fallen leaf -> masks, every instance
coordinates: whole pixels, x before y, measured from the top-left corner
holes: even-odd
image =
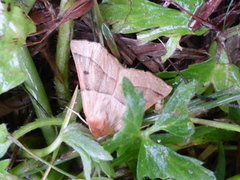
[[[121,118],[125,112],[126,108],[122,91],[122,80],[124,76],[129,79],[137,89],[143,91],[144,97],[146,101],[146,110],[157,102],[165,97],[170,93],[172,88],[165,83],[164,81],[150,73],[140,70],[123,68],[115,57],[108,53],[108,51],[98,43],[86,41],[87,40],[73,40],[71,43],[71,49],[76,66],[81,89],[83,107],[87,122],[95,138],[114,133],[119,130],[124,124]]]

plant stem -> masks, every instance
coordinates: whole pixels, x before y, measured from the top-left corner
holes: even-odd
[[[45,112],[43,112],[39,106],[35,101],[37,101],[46,112],[50,115],[52,115],[52,113],[48,99],[43,85],[36,68],[31,56],[27,48],[26,47],[22,47],[19,54],[20,54],[22,61],[20,62],[22,70],[25,74],[26,74],[27,78],[24,83],[25,88],[29,91],[32,96],[31,98],[30,96],[36,114],[38,118],[46,118],[46,116]],[[55,138],[55,134],[54,129],[50,126],[46,126],[41,128],[42,131],[46,141],[49,145]]]
[[[189,112],[190,114],[195,115],[193,114],[198,114],[205,111],[205,110],[209,109],[222,105],[236,101],[240,99],[239,87],[232,87],[227,89],[226,90],[220,91],[210,96],[207,96],[207,98],[211,98],[215,99],[215,100],[207,102],[203,102],[202,100],[198,99],[194,100],[189,103],[189,108],[188,106]]]
[[[55,82],[56,90],[57,94],[60,99],[65,99],[65,100],[70,98],[69,81],[69,70],[68,66],[70,53],[70,41],[72,38],[73,24],[73,20],[71,20],[59,26],[59,31],[57,44],[56,57],[56,63],[59,69],[60,73],[62,77],[61,78],[63,82],[60,81],[59,78],[55,77]],[[60,6],[60,13],[58,14],[63,14],[64,11],[71,6],[74,2],[73,0],[62,0]],[[59,104],[62,108],[66,105],[66,101],[60,101],[59,99]]]
[[[45,126],[60,125],[62,124],[63,120],[64,119],[58,118],[46,118],[42,119],[37,119],[36,121],[29,123],[28,124],[23,126],[19,129],[15,131],[12,135],[13,137],[17,139],[26,134],[29,132],[30,132],[38,128],[41,128]]]
[[[240,33],[240,25],[236,25],[236,26],[230,28],[224,31],[219,34],[220,40],[224,41],[229,38],[235,35]]]
[[[240,132],[240,127],[236,125],[232,124],[231,124],[220,122],[208,120],[196,118],[190,118],[190,120],[194,123],[200,124],[213,127],[227,130]]]
[[[43,163],[49,166],[60,173],[63,174],[68,177],[72,179],[74,179],[76,178],[72,175],[54,166],[43,159],[39,157],[38,157],[33,153],[23,146],[18,140],[13,137],[9,135],[8,138],[18,146],[29,154],[33,157],[34,157]]]
[[[31,152],[36,155],[36,156],[41,157],[45,156],[49,154],[58,148],[62,142],[60,135],[67,126],[69,123],[71,116],[72,112],[70,109],[72,109],[73,109],[75,104],[78,92],[77,88],[76,86],[69,108],[67,111],[66,115],[63,122],[61,119],[58,119],[58,122],[56,123],[60,122],[61,128],[61,129],[57,138],[48,146],[44,148],[40,149],[32,149]],[[39,120],[36,121],[28,124],[25,126],[24,126],[13,134],[14,139],[15,138],[18,138],[23,135],[39,127],[42,127],[38,125],[46,126],[46,123],[51,122],[52,119],[54,119],[54,118],[50,118],[49,121]],[[44,121],[45,123],[45,124],[41,122]]]
[[[61,137],[60,137],[63,132],[63,131],[68,125],[71,117],[72,111],[70,110],[74,108],[75,101],[76,103],[77,93],[78,93],[77,86],[72,97],[72,99],[70,103],[69,109],[68,109],[65,117],[63,122],[62,123],[61,129],[58,136],[54,141],[53,143],[46,147],[42,149],[32,149],[31,152],[40,157],[46,156],[47,155],[55,150],[59,147],[62,142]]]

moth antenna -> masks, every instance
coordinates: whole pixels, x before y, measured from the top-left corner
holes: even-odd
[[[72,112],[73,113],[77,115],[81,120],[83,122],[87,125],[88,125],[86,121],[82,118],[80,114],[70,108],[66,106],[66,108]]]

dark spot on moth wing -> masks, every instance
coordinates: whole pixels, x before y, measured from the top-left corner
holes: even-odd
[[[84,71],[84,75],[88,75],[90,73],[88,71]]]

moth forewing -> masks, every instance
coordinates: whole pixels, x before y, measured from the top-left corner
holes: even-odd
[[[146,108],[150,107],[158,101],[164,98],[170,93],[172,88],[159,78],[149,72],[133,69],[127,69],[123,68],[116,58],[113,56],[103,47],[99,43],[91,42],[84,40],[73,40],[71,43],[71,49],[76,67],[78,75],[81,90],[83,107],[87,122],[95,138],[114,133],[119,130],[124,124],[121,118],[125,112],[126,108],[122,91],[122,80],[124,76],[129,79],[137,89],[143,91],[144,97],[146,101]]]

